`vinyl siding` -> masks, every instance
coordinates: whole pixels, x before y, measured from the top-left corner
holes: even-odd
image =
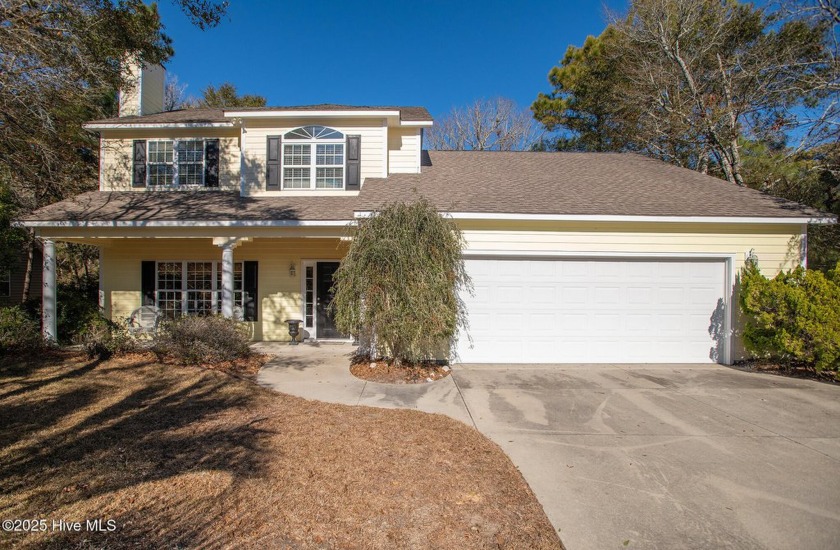
[[[419,173],[420,169],[419,162],[419,150],[421,146],[421,133],[420,129],[414,128],[389,128],[388,141],[388,147],[389,173]]]
[[[283,135],[290,130],[311,124],[324,125],[335,129],[346,135],[361,135],[361,180],[370,177],[383,177],[386,166],[385,151],[386,129],[380,119],[360,120],[355,119],[346,121],[336,120],[328,122],[321,119],[282,119],[283,126],[277,126],[278,120],[249,121],[243,132],[243,165],[246,195],[265,193],[265,172],[267,136],[274,135]]]
[[[782,269],[791,269],[804,260],[802,245],[804,227],[800,225],[752,224],[663,224],[540,222],[532,223],[500,221],[496,222],[459,222],[467,242],[467,250],[498,251],[544,252],[663,253],[694,253],[735,254],[737,270],[742,268],[746,253],[753,249],[758,258],[760,267],[766,275],[773,276]]]
[[[186,129],[184,130],[143,130],[103,132],[100,144],[100,189],[104,191],[135,191],[144,192],[146,188],[132,188],[132,144],[135,139],[153,140],[158,139],[193,138],[220,138],[220,189],[230,191],[239,190],[240,184],[239,176],[240,164],[239,129]]]
[[[340,259],[346,251],[346,243],[338,239],[317,239],[285,238],[281,239],[264,239],[242,244],[234,250],[234,261],[259,261],[258,298],[258,322],[247,323],[253,340],[289,340],[286,319],[302,317],[301,281],[303,276],[302,261],[309,259],[321,260]],[[106,315],[117,321],[125,321],[141,304],[141,260],[168,261],[221,261],[221,248],[212,245],[209,239],[157,239],[133,241],[129,244],[104,248],[102,259],[102,276]],[[288,270],[292,262],[296,267],[296,275],[291,277]]]
[[[766,224],[657,224],[645,223],[495,222],[464,221],[459,223],[465,236],[467,253],[515,253],[524,256],[541,253],[601,253],[605,256],[620,254],[667,254],[671,255],[712,254],[733,256],[736,276],[733,298],[735,336],[733,358],[738,359],[744,355],[738,332],[743,325],[737,306],[737,274],[751,249],[757,255],[762,272],[769,277],[802,263],[803,226]],[[284,238],[277,238],[278,230],[251,230],[255,241],[245,243],[234,250],[234,261],[255,260],[259,262],[259,321],[250,325],[254,340],[288,340],[284,320],[301,316],[301,282],[303,275],[302,260],[341,259],[349,243],[340,239],[336,229],[298,228],[283,231]],[[100,230],[62,228],[51,230],[55,237],[85,240],[84,234],[114,237],[110,245],[103,247],[102,276],[106,311],[115,320],[125,320],[140,304],[140,261],[145,260],[221,260],[221,249],[212,245],[206,229],[173,228],[113,229],[113,234]],[[117,236],[131,234],[164,235],[168,238],[122,239]],[[292,278],[288,273],[292,261],[298,273]],[[235,234],[250,231],[238,227]],[[178,238],[179,233],[194,238]]]

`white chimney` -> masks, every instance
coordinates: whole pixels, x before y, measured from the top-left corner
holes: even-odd
[[[165,69],[159,65],[151,65],[135,60],[128,60],[123,65],[125,84],[119,95],[119,116],[138,116],[159,113],[164,110],[164,93]]]

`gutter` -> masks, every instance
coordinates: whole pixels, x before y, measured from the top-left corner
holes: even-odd
[[[833,216],[817,216],[809,217],[805,216],[789,217],[737,217],[685,216],[643,216],[621,215],[570,215],[499,213],[450,212],[440,212],[446,216],[455,220],[518,221],[559,221],[582,222],[618,222],[683,223],[697,223],[776,224],[832,224],[837,223],[837,218]],[[373,215],[375,211],[355,211],[355,218],[366,218]]]
[[[64,220],[42,221],[29,221],[23,220],[14,222],[15,226],[21,227],[42,228],[46,227],[53,228],[69,227],[74,228],[109,228],[180,227],[186,228],[203,227],[243,228],[252,227],[341,227],[355,224],[355,220],[210,220],[192,221],[170,220],[137,220],[125,221],[121,220],[109,221]]]

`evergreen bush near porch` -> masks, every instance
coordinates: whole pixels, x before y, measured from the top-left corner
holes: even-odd
[[[332,303],[337,329],[358,338],[367,352],[375,356],[391,358],[399,364],[429,360],[449,355],[459,331],[466,327],[465,312],[459,298],[459,291],[471,287],[462,259],[464,239],[454,222],[441,216],[425,198],[409,203],[400,202],[389,204],[368,218],[360,220],[349,249],[334,277],[334,298]]]

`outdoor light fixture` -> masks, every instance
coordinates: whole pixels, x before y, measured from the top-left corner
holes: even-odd
[[[289,276],[291,277],[295,277],[296,275],[296,266],[294,262],[291,262],[289,268]]]

